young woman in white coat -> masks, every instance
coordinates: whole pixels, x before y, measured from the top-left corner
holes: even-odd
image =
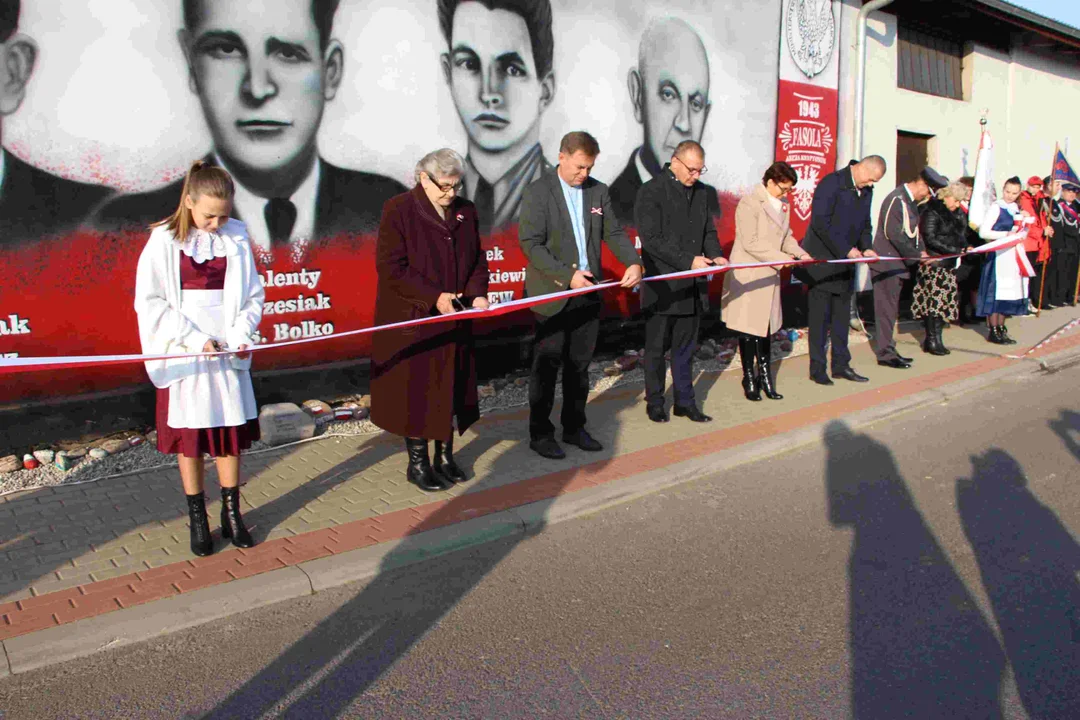
[[[177,455],[189,512],[192,553],[202,557],[214,552],[204,497],[204,455],[214,456],[222,495],[221,532],[237,547],[249,548],[255,544],[241,517],[239,505],[239,454],[259,438],[258,413],[249,372],[252,347],[262,314],[264,295],[244,223],[230,219],[235,184],[226,171],[199,160],[189,169],[176,213],[155,225],[138,263],[135,297],[142,353],[156,355],[220,354],[150,360],[145,363],[150,379],[157,388],[157,445],[160,452]]]

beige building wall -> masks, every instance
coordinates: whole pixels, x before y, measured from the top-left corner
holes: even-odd
[[[980,133],[980,119],[985,112],[995,145],[995,181],[998,186],[1009,176],[1047,175],[1050,171],[1055,142],[1073,141],[1072,160],[1080,162],[1080,69],[1075,63],[1059,62],[1015,48],[1009,54],[978,45],[970,46],[963,65],[964,100],[954,100],[897,88],[897,18],[885,12],[872,12],[868,23],[864,138],[864,154],[881,154],[891,166],[874,197],[878,207],[886,192],[907,179],[894,175],[898,130],[934,136],[929,143],[929,163],[951,179],[974,173]],[[844,164],[855,155],[854,138],[855,42],[859,2],[846,0],[841,17],[841,64],[838,162]]]

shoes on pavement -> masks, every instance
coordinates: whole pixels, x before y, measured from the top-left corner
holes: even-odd
[[[649,420],[658,423],[668,422],[669,418],[663,406],[647,406],[646,410]]]
[[[711,422],[713,418],[705,414],[695,405],[686,406],[686,407],[676,405],[673,409],[673,415],[680,417],[685,417],[695,423],[700,423]]]
[[[902,361],[909,364],[913,364],[914,360],[914,358],[906,357],[899,354],[895,356]]]
[[[1003,323],[1000,327],[999,337],[1003,344],[1012,345],[1017,343],[1008,333],[1007,327]]]
[[[880,366],[889,367],[896,369],[910,369],[911,364],[903,361],[900,357],[892,358],[886,360],[878,360],[877,364]]]
[[[830,386],[835,384],[824,372],[819,374],[814,374],[810,375],[810,379],[816,383],[820,385]]]
[[[552,436],[536,438],[530,440],[529,448],[546,459],[564,459],[566,456],[565,452]]]
[[[597,441],[583,428],[575,432],[564,432],[562,436],[562,442],[576,446],[582,450],[589,452],[597,452],[603,450],[603,446]]]
[[[448,489],[452,484],[447,482],[435,473],[431,465],[428,450],[428,440],[420,438],[405,438],[408,457],[408,465],[406,475],[408,481],[415,485],[420,489],[426,492],[436,492]]]
[[[433,470],[445,481],[450,484],[464,483],[467,479],[466,474],[457,464],[453,456],[453,434],[446,442],[436,440],[434,444],[434,455]]]
[[[839,371],[833,371],[832,375],[833,379],[843,379],[859,383],[869,382],[869,378],[860,375],[854,371],[850,366]]]

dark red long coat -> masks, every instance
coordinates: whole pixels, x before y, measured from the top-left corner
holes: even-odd
[[[375,256],[378,279],[374,324],[381,325],[438,314],[435,305],[441,292],[463,293],[462,302],[468,307],[474,297],[487,297],[488,267],[479,239],[477,211],[472,203],[458,197],[446,212],[446,222],[441,219],[420,185],[384,203]],[[460,433],[479,418],[471,328],[472,322],[462,321],[378,332],[373,335],[371,379],[371,421],[380,427],[399,436],[447,440],[453,431],[452,418],[456,415]]]

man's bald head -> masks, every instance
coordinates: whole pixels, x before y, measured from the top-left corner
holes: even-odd
[[[685,140],[700,141],[709,109],[709,68],[707,52],[699,36],[689,24],[677,18],[662,18],[651,23],[644,32],[639,45],[638,67],[630,71],[628,82],[636,119],[644,125],[645,144],[655,160],[670,157],[679,143]]]

